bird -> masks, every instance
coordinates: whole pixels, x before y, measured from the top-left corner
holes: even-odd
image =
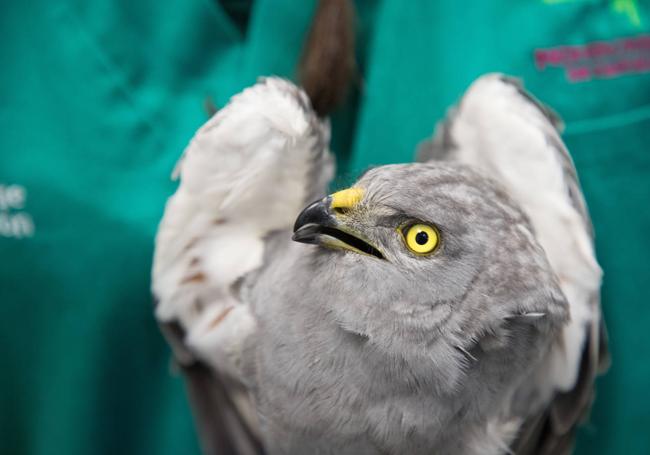
[[[592,226],[573,162],[561,138],[562,122],[554,112],[527,92],[519,80],[497,73],[480,76],[418,148],[415,162],[371,167],[351,187],[328,192],[335,171],[328,120],[315,113],[304,91],[286,79],[267,77],[239,93],[198,130],[183,153],[172,175],[181,182],[168,200],[156,236],[152,276],[155,316],[185,378],[203,452],[250,454],[420,454],[570,454],[577,426],[587,417],[594,397],[594,379],[610,365],[600,303],[601,270],[595,255]]]

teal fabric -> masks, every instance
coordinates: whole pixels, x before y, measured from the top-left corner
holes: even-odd
[[[199,452],[180,377],[169,370],[169,352],[152,319],[149,279],[154,234],[166,199],[175,189],[169,178],[173,165],[194,131],[206,120],[204,101],[209,96],[218,107],[260,75],[276,74],[292,78],[315,3],[284,0],[230,1],[67,1],[55,2],[7,2],[1,6],[0,141],[0,336],[3,367],[0,376],[0,452],[14,454],[156,453],[161,455]],[[566,121],[565,139],[575,159],[595,225],[599,259],[605,271],[603,305],[610,331],[613,368],[600,382],[591,422],[580,433],[578,453],[650,453],[646,429],[650,424],[650,346],[644,329],[650,325],[649,284],[650,176],[650,73],[642,72],[570,83],[563,68],[535,66],[534,50],[635,37],[650,33],[650,5],[632,0],[497,0],[490,2],[367,0],[357,2],[359,76],[348,102],[333,118],[334,147],[340,164],[336,187],[346,184],[369,165],[411,160],[416,146],[474,78],[491,70],[517,75],[541,99],[553,106]]]

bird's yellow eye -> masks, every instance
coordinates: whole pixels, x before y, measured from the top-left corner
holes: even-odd
[[[415,224],[407,227],[403,230],[403,234],[406,245],[412,252],[421,255],[426,255],[432,253],[436,248],[439,243],[439,235],[437,229],[432,226],[425,224]]]

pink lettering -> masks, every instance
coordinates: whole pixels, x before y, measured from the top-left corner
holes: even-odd
[[[582,81],[589,80],[591,75],[588,67],[576,67],[567,69],[566,74],[570,82],[578,82]]]
[[[534,54],[535,67],[540,71],[544,71],[549,67],[564,67],[567,79],[571,82],[580,82],[590,80],[594,78],[611,78],[632,73],[650,72],[650,34],[608,41],[596,41],[580,46],[562,46],[545,49],[535,49]]]

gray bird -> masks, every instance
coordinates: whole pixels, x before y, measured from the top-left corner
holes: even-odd
[[[607,367],[607,349],[599,302],[601,271],[595,258],[591,225],[571,159],[559,135],[557,118],[511,79],[494,73],[476,81],[419,153],[419,163],[382,166],[366,171],[352,187],[327,196],[325,190],[333,174],[328,123],[317,118],[303,92],[288,81],[268,77],[235,97],[196,133],[176,168],[181,184],[168,202],[157,236],[153,272],[156,315],[186,377],[204,453],[337,454],[560,454],[570,452],[576,426],[586,415],[592,402],[594,377]]]

